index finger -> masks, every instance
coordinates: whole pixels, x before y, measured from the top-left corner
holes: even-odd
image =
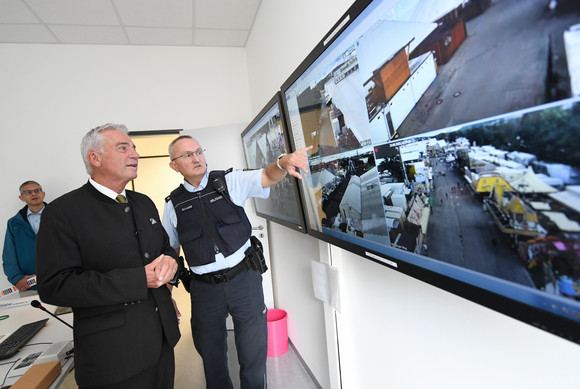
[[[296,153],[304,153],[312,149],[313,147],[313,145],[311,145],[309,146],[304,148],[300,150],[296,151]]]

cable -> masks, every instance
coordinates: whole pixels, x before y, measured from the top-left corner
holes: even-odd
[[[8,376],[14,367],[21,359],[22,358],[18,358],[18,359],[12,362],[3,363],[0,365],[3,365],[12,364],[12,365],[8,370],[5,375],[1,385],[4,387]]]

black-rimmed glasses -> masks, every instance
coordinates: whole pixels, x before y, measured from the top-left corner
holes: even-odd
[[[30,195],[34,193],[35,194],[41,193],[42,192],[42,188],[35,188],[37,189],[29,190],[24,190],[20,193],[23,194]]]

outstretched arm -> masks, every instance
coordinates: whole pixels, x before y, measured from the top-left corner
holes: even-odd
[[[290,154],[282,156],[282,157],[265,168],[262,173],[262,187],[265,188],[275,185],[285,177],[287,173],[301,180],[301,174],[295,169],[300,169],[306,173],[308,170],[308,158],[306,154],[314,146],[310,146],[299,150],[298,150]]]

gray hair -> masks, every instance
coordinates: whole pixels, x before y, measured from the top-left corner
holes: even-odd
[[[20,185],[19,190],[19,191],[22,196],[22,191],[24,186],[34,184],[34,185],[38,185],[41,190],[42,190],[42,186],[37,182],[32,180],[27,180],[29,181],[26,181]]]
[[[121,124],[116,124],[108,123],[92,129],[84,136],[81,142],[81,154],[88,174],[92,176],[93,169],[88,159],[88,153],[92,151],[99,153],[104,153],[104,140],[102,134],[103,131],[110,130],[118,130],[128,135],[128,130],[126,126]]]
[[[192,137],[188,135],[182,135],[178,137],[171,142],[168,148],[169,156],[171,160],[174,158],[173,155],[173,151],[175,143],[176,143],[180,140],[185,139],[190,139],[195,141],[199,143],[197,140]]]

